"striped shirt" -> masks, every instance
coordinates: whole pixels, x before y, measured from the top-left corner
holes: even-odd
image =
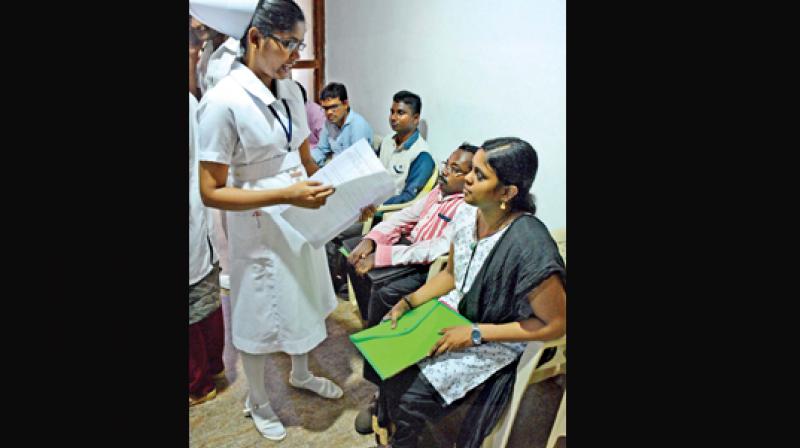
[[[430,193],[410,206],[390,215],[364,237],[376,242],[374,267],[381,267],[411,264],[429,264],[438,257],[449,252],[451,222],[458,208],[464,202],[463,193],[458,192],[444,197],[438,184]],[[402,236],[406,236],[411,245],[396,245]]]

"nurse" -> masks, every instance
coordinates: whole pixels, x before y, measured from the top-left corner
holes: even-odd
[[[190,13],[200,21],[233,37],[241,38],[242,57],[231,66],[231,72],[203,97],[198,110],[199,134],[200,186],[203,201],[208,206],[227,210],[231,272],[232,327],[233,345],[240,351],[249,388],[246,407],[261,435],[272,440],[282,440],[287,432],[269,404],[264,382],[264,368],[267,353],[280,352],[291,354],[292,368],[289,385],[310,390],[326,398],[335,399],[342,396],[342,390],[330,380],[309,373],[306,354],[326,338],[325,318],[336,308],[337,300],[332,289],[324,250],[314,248],[280,216],[280,203],[310,208],[319,208],[335,190],[306,179],[319,168],[314,162],[306,138],[309,133],[302,96],[296,84],[289,78],[292,65],[299,57],[306,29],[304,15],[293,0],[261,0],[249,15],[243,1],[206,1],[190,3]],[[219,12],[239,23],[226,29],[215,25],[214,16]],[[229,171],[232,175],[232,186],[226,186]]]

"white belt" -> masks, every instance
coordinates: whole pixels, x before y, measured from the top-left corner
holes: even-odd
[[[292,151],[267,160],[251,164],[234,166],[232,172],[235,183],[240,185],[245,182],[253,181],[273,176],[282,172],[288,171],[298,167],[301,165],[298,151]]]

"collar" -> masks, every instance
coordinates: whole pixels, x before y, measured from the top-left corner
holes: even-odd
[[[396,150],[402,150],[409,149],[418,139],[420,134],[419,133],[419,129],[416,129],[415,131],[403,144],[396,148]],[[396,139],[397,133],[393,138],[394,139],[396,145]]]
[[[437,203],[451,202],[457,200],[462,200],[464,196],[463,192],[456,193],[449,195],[444,195],[440,185],[437,184],[432,191],[436,193],[438,197]]]
[[[354,112],[351,108],[348,112],[347,116],[344,123],[342,125],[340,129],[336,124],[329,122],[328,123],[337,128],[341,130],[342,129],[346,126],[352,122],[353,118]]]
[[[260,100],[267,106],[278,100],[272,93],[254,73],[245,65],[237,61],[231,69],[230,75],[236,83],[246,90],[246,91]],[[283,96],[280,82],[276,81],[276,89],[279,98]]]

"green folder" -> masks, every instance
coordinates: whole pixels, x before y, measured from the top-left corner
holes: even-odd
[[[433,299],[403,315],[398,321],[396,329],[391,329],[391,321],[385,321],[376,326],[372,327],[351,335],[350,339],[383,380],[391,377],[426,357],[433,346],[442,336],[438,333],[442,328],[454,326],[473,325],[470,321],[436,299]]]

